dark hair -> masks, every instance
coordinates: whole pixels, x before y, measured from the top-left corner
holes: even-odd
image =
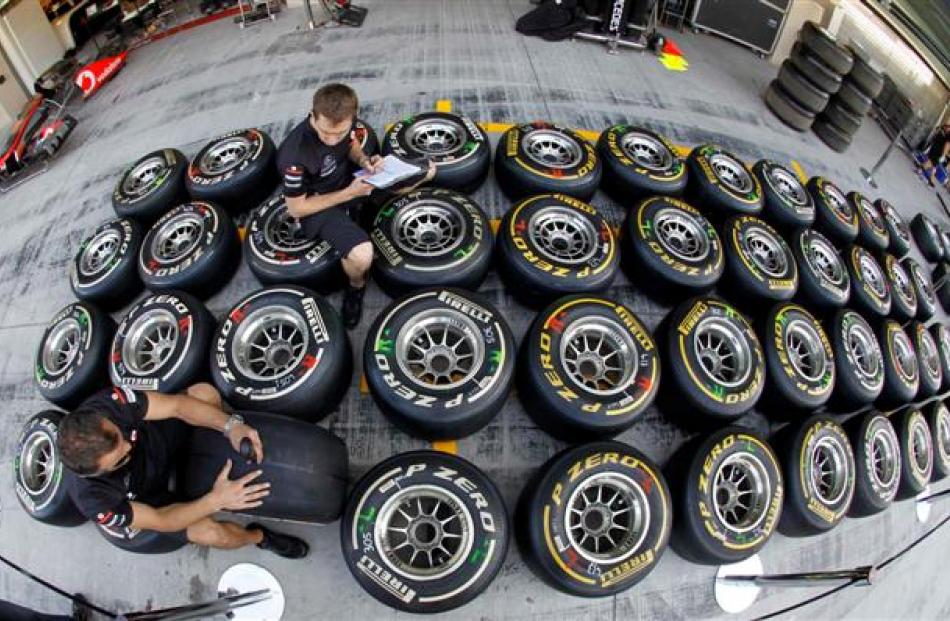
[[[321,115],[335,123],[339,123],[356,116],[358,105],[358,99],[354,90],[345,84],[337,83],[331,83],[321,87],[314,93],[312,111],[315,119]]]
[[[118,434],[112,429],[107,428],[103,423],[108,420],[107,416],[98,410],[86,407],[80,407],[65,416],[58,425],[57,442],[60,457],[64,465],[77,474],[85,476],[96,474],[99,469],[99,459],[116,448],[119,442]]]

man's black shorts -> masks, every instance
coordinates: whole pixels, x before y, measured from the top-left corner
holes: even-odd
[[[369,240],[369,236],[354,220],[353,210],[358,213],[360,202],[356,199],[306,217],[301,220],[301,224],[305,237],[312,239],[318,237],[328,242],[344,259],[354,247]]]

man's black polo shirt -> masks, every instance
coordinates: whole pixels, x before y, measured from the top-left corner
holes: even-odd
[[[329,146],[324,143],[311,125],[308,117],[294,128],[281,144],[278,151],[277,162],[282,179],[285,196],[295,197],[329,193],[343,189],[351,183],[354,168],[348,157],[351,149],[356,140],[352,125],[349,139],[345,139],[335,146]]]

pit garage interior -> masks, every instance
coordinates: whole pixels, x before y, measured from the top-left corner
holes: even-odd
[[[354,579],[341,554],[340,524],[267,523],[307,540],[312,550],[305,560],[286,560],[252,547],[224,552],[191,545],[167,554],[133,555],[107,543],[90,523],[66,529],[33,520],[18,501],[14,474],[21,428],[31,415],[53,407],[39,394],[34,374],[38,346],[52,314],[76,299],[66,274],[80,245],[101,223],[116,217],[110,197],[125,168],[148,152],[170,146],[192,157],[213,137],[241,128],[259,128],[279,143],[307,114],[315,88],[334,82],[347,83],[360,95],[359,115],[381,137],[398,120],[435,109],[464,115],[480,124],[495,148],[510,125],[540,120],[577,130],[593,144],[604,129],[617,124],[645,127],[666,137],[684,157],[696,145],[716,143],[749,165],[768,157],[803,179],[824,176],[843,190],[890,202],[908,224],[920,212],[942,227],[950,227],[947,186],[927,183],[913,159],[948,119],[950,8],[931,4],[927,33],[894,16],[913,2],[866,0],[794,0],[786,6],[756,0],[657,2],[659,49],[635,49],[571,37],[556,42],[518,33],[514,23],[539,5],[520,0],[361,0],[368,12],[359,28],[332,22],[310,28],[307,7],[291,0],[270,18],[241,28],[236,5],[217,7],[219,16],[181,0],[166,36],[136,39],[120,72],[87,98],[75,93],[65,106],[76,127],[41,172],[0,194],[0,394],[4,412],[0,425],[0,555],[70,593],[79,593],[106,610],[128,612],[205,602],[216,598],[219,577],[233,564],[254,563],[274,574],[285,594],[284,619],[390,619],[410,616],[371,597]],[[848,582],[817,582],[811,586],[763,586],[752,606],[732,615],[716,603],[717,564],[696,564],[669,548],[648,576],[627,590],[600,598],[574,597],[551,587],[527,566],[513,536],[500,571],[481,594],[463,606],[437,615],[447,619],[635,619],[758,618],[780,611],[783,619],[950,619],[950,594],[940,577],[950,545],[950,528],[935,528],[950,516],[950,502],[939,497],[922,504],[911,496],[867,517],[845,517],[830,531],[797,538],[776,531],[758,553],[765,574],[783,574],[878,566],[934,530],[924,541],[876,572],[870,587],[854,583],[809,603],[805,602]],[[362,322],[348,333],[355,358],[352,377],[340,405],[318,423],[346,442],[350,486],[379,462],[405,451],[434,448],[454,453],[475,465],[499,487],[510,515],[534,471],[568,445],[536,426],[516,386],[488,424],[469,436],[435,443],[403,433],[384,416],[363,380],[363,349],[371,324],[393,301],[370,279]],[[840,42],[862,47],[887,81],[843,153],[832,149],[814,132],[793,129],[775,115],[763,99],[807,20],[821,25]],[[59,37],[52,50],[30,50],[29,41],[46,41],[44,15],[12,19],[38,0],[12,0],[0,6],[4,123],[11,127],[27,93],[9,94],[12,86],[33,95],[33,81],[70,46]],[[637,449],[664,470],[685,442],[711,432],[687,429],[654,403],[614,439]],[[683,298],[663,301],[646,290],[643,274],[624,266],[603,294],[627,306],[655,337],[661,356],[666,352],[664,319]],[[70,601],[5,565],[0,570],[0,599],[51,614],[69,614]],[[476,293],[498,310],[520,344],[538,311],[515,298],[493,266]],[[203,302],[218,321],[260,284],[243,259],[226,286]],[[492,220],[500,220],[513,205],[491,174],[470,196]],[[733,422],[767,439],[789,424],[759,404]],[[738,4],[757,17],[768,4],[774,33],[747,46],[739,23]],[[589,201],[620,234],[635,202],[617,201],[599,189]],[[878,409],[896,421],[906,407],[869,406],[827,410],[841,423]],[[77,47],[75,57],[91,61],[109,37],[98,31]],[[939,262],[927,259],[913,239],[909,252],[929,278]],[[924,495],[947,491],[947,481],[934,478]],[[665,366],[658,392],[677,390]],[[719,10],[735,23],[704,26]],[[948,321],[940,302],[926,325]],[[908,400],[926,409],[947,395]],[[326,296],[339,309],[342,292]],[[130,305],[111,313],[118,322]],[[944,47],[935,52],[928,34]]]

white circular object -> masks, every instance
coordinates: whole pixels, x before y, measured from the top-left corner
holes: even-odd
[[[928,485],[921,493],[916,496],[916,501],[915,505],[917,520],[921,523],[926,523],[929,519],[932,507],[932,501],[920,500],[931,495],[930,485]]]
[[[745,611],[754,603],[761,591],[761,587],[752,582],[742,582],[727,580],[731,576],[757,576],[763,574],[763,565],[758,555],[754,555],[740,562],[721,566],[717,572],[714,591],[717,603],[724,612],[735,614]]]
[[[257,565],[249,563],[241,563],[228,568],[221,577],[218,584],[218,593],[224,594],[233,593],[250,593],[265,589],[270,589],[270,597],[261,601],[248,605],[233,609],[233,621],[280,621],[285,608],[285,600],[282,588],[276,578],[267,570]]]

